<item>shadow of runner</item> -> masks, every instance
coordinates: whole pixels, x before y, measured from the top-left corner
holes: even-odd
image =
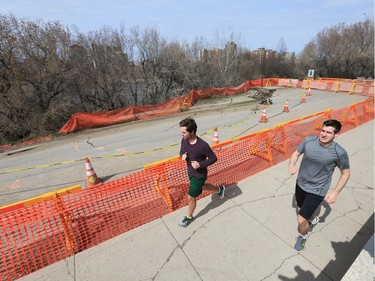
[[[345,274],[357,257],[373,234],[374,232],[374,214],[372,214],[366,222],[357,233],[350,242],[331,242],[332,246],[335,251],[335,260],[331,260],[327,265],[316,278],[311,271],[305,271],[299,266],[294,267],[298,275],[294,278],[289,278],[285,276],[279,274],[278,276],[279,280],[288,281],[297,281],[302,280],[306,281],[315,280],[341,280]]]
[[[200,211],[193,218],[197,218],[206,214],[212,209],[213,209],[221,205],[229,196],[229,198],[233,198],[238,196],[243,193],[242,192],[240,188],[239,188],[237,184],[233,184],[227,187],[226,188],[225,193],[225,197],[221,201],[216,192],[211,195],[212,201],[208,204]]]
[[[331,207],[324,199],[322,203],[320,206],[319,206],[314,215],[317,216],[319,216],[319,222],[321,223],[325,222],[325,220],[331,212]],[[322,207],[323,208],[325,209],[323,214],[321,215],[320,215]]]
[[[374,212],[362,227],[353,238],[350,242],[331,242],[332,246],[335,251],[335,255],[336,259],[329,262],[318,277],[323,274],[330,276],[334,280],[341,280],[342,278],[355,260],[366,244],[374,232]]]
[[[297,273],[297,277],[293,278],[289,278],[281,275],[277,276],[279,277],[279,280],[286,281],[298,281],[302,280],[307,281],[317,280],[314,276],[312,272],[308,271],[304,271],[300,266],[295,266],[295,270]]]

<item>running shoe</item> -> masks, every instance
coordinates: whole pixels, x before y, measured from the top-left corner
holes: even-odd
[[[193,217],[189,218],[188,216],[185,216],[182,221],[179,222],[179,226],[184,227],[184,228],[188,226],[193,220]]]
[[[222,184],[219,188],[219,190],[218,194],[221,200],[222,199],[224,198],[225,189],[225,186],[223,185]]]
[[[319,222],[319,217],[315,217],[310,223],[309,221],[309,226],[308,233],[312,233],[313,232],[315,227],[316,227]]]
[[[296,242],[294,247],[295,251],[299,252],[303,250],[305,248],[305,244],[307,239],[299,235]]]

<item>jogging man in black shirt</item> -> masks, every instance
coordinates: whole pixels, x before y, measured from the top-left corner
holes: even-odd
[[[209,190],[216,191],[221,199],[224,199],[225,186],[217,187],[206,182],[208,172],[207,167],[213,164],[218,160],[215,154],[207,143],[196,135],[197,129],[197,125],[194,119],[190,118],[185,118],[179,123],[182,137],[180,152],[181,159],[187,161],[187,170],[190,184],[188,194],[189,206],[188,211],[188,215],[184,217],[178,224],[183,227],[187,227],[193,219],[193,214],[196,207],[196,198],[205,190]]]

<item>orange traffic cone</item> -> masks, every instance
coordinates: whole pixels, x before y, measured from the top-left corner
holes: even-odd
[[[268,121],[266,115],[266,110],[264,107],[261,118],[259,122],[263,122],[264,123]]]
[[[301,103],[306,103],[306,96],[304,93],[301,100]]]
[[[309,87],[307,94],[307,96],[311,96],[311,91]]]
[[[284,105],[283,113],[284,112],[289,112],[288,99],[287,99]]]
[[[101,182],[99,178],[97,176],[91,164],[89,159],[86,156],[85,162],[86,160],[86,165],[87,183],[87,187],[90,187],[95,186],[95,185],[100,183]]]
[[[218,134],[218,130],[216,127],[214,133],[212,140],[212,145],[220,143],[219,142]]]

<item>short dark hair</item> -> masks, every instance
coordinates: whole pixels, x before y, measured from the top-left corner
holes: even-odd
[[[190,117],[184,119],[179,123],[180,127],[186,127],[186,130],[190,133],[194,132],[195,134],[197,131],[197,125],[194,119]]]
[[[329,119],[331,120],[327,120],[323,122],[323,126],[332,127],[334,128],[334,132],[335,134],[341,131],[342,125],[339,121],[334,119]]]

